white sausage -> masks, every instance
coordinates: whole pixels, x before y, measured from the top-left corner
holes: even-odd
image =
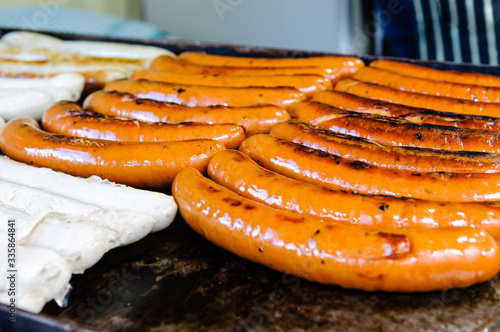
[[[18,223],[19,232],[17,241],[22,244],[24,240],[32,231],[37,226],[51,213],[63,214],[68,222],[82,222],[91,223],[97,226],[109,228],[117,234],[115,241],[117,246],[134,242],[149,234],[153,227],[155,222],[155,218],[147,214],[113,209],[104,209],[100,206],[84,203],[62,196],[26,186],[0,180],[0,202],[5,209],[0,209],[0,220],[6,220],[11,217],[7,214],[14,210],[27,216],[22,219],[20,215],[14,216],[21,219]],[[0,224],[0,235],[6,225]]]
[[[177,212],[177,206],[172,196],[133,188],[103,180],[96,176],[85,179],[54,171],[47,168],[39,168],[31,166],[0,156],[0,180],[6,181],[42,190],[49,193],[66,197],[85,203],[116,210],[127,211],[151,215],[156,219],[152,232],[159,231],[167,227],[173,220]]]
[[[79,99],[84,87],[85,81],[84,77],[82,75],[74,73],[64,73],[48,78],[22,78],[0,77],[0,91],[5,89],[14,90],[36,89],[53,88],[63,88],[69,91],[71,94],[68,100],[75,101]]]
[[[30,248],[21,246],[17,246],[16,261],[16,267],[19,272],[16,276],[17,281],[16,290],[17,294],[16,307],[32,312],[37,313],[41,311],[45,303],[53,299],[60,302],[64,299],[71,288],[69,281],[72,275],[70,266],[65,258],[52,250],[40,248]],[[0,303],[6,304],[10,303],[10,297],[7,291],[9,288],[9,281],[3,273],[0,279]],[[8,271],[7,259],[1,259],[0,266],[1,271]],[[2,248],[7,248],[7,242],[4,239],[0,244]]]
[[[86,222],[84,217],[69,217],[65,215],[53,213],[47,215],[21,243],[23,246],[50,249],[67,258],[71,265],[72,273],[81,273],[98,262],[106,252],[120,245],[119,236],[118,232],[111,229],[94,224]]]
[[[168,55],[174,57],[176,55],[165,49],[157,47],[141,45],[134,45],[122,43],[112,42],[76,41],[65,41],[43,34],[31,32],[20,31],[18,32],[11,32],[4,35],[1,40],[8,46],[29,49],[41,49],[46,48],[54,52],[83,54],[96,57],[115,58],[140,59],[147,59],[151,60],[160,55]]]

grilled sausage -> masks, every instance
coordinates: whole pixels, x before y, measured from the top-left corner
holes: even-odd
[[[233,124],[214,124],[196,123],[170,124],[159,122],[150,123],[137,120],[133,120],[99,114],[94,112],[82,110],[78,104],[70,102],[58,102],[45,112],[42,121],[43,128],[50,132],[71,136],[117,141],[150,142],[191,140],[196,139],[212,139],[223,143],[226,148],[237,148],[245,138],[245,133],[241,127]]]
[[[435,80],[458,83],[494,87],[500,87],[500,77],[499,77],[477,73],[471,73],[443,70],[439,70],[417,65],[387,60],[378,60],[370,63],[370,67],[373,67],[396,72],[403,75]]]
[[[238,76],[263,76],[286,75],[309,74],[321,75],[332,81],[336,81],[343,77],[349,76],[359,67],[337,67],[333,68],[312,66],[286,67],[223,67],[199,65],[177,60],[167,56],[159,56],[150,63],[149,70],[156,71],[190,74],[223,75]]]
[[[333,90],[331,91],[317,92],[311,100],[324,103],[337,108],[364,113],[376,114],[384,116],[401,118],[407,121],[418,124],[433,124],[461,128],[494,130],[500,130],[500,118],[439,112],[425,109],[412,107],[363,98],[353,95]],[[301,103],[293,105],[298,107]]]
[[[493,173],[500,172],[500,156],[482,153],[435,151],[436,150],[392,146],[384,145],[361,138],[336,133],[329,130],[322,129],[308,123],[295,120],[290,122],[285,122],[275,125],[271,130],[270,135],[338,156],[351,161],[357,161],[384,168],[409,171],[417,173],[442,172],[455,173]]]
[[[425,124],[419,125],[395,118],[390,118],[369,114],[345,114],[346,111],[340,111],[339,114],[332,114],[329,120],[326,116],[317,125],[321,128],[330,130],[339,133],[367,139],[384,145],[413,147],[451,151],[466,151],[490,153],[496,154],[500,153],[500,132],[496,131],[457,128]]]
[[[284,67],[297,67],[310,66],[336,68],[338,67],[357,68],[363,67],[364,63],[360,58],[344,56],[322,56],[299,58],[263,58],[241,57],[215,55],[197,52],[183,52],[178,57],[179,60],[201,65],[231,67],[275,67],[279,68]]]
[[[185,122],[200,122],[212,124],[234,123],[244,128],[246,135],[249,136],[259,133],[268,133],[270,129],[273,125],[282,121],[286,121],[291,118],[285,109],[275,105],[262,105],[246,107],[226,107],[222,106],[206,107],[191,107],[145,99],[140,99],[130,94],[125,93],[97,91],[87,97],[83,105],[84,109],[90,111],[108,115],[129,118],[147,122],[163,122],[173,124],[177,124]]]
[[[400,171],[390,170],[368,165],[364,163],[348,161],[325,152],[266,135],[256,135],[246,139],[238,149],[248,155],[262,166],[290,178],[331,189],[342,189],[368,195],[382,195],[412,198],[442,202],[473,202],[496,201],[500,200],[500,173],[486,174],[470,173],[466,174],[444,173],[414,173],[407,171]]]
[[[41,167],[46,167],[76,176],[87,177],[94,175],[119,183],[138,187],[161,188],[171,184],[176,174],[182,169],[189,166],[205,171],[210,157],[217,152],[224,149],[223,144],[212,140],[196,140],[176,142],[119,142],[81,138],[61,135],[52,134],[41,130],[36,121],[30,118],[23,117],[10,121],[4,128],[0,134],[0,148],[4,154],[15,160]]]
[[[417,124],[397,118],[393,118],[371,114],[365,114],[341,110],[315,102],[304,102],[296,105],[290,110],[292,115],[297,119],[310,122],[321,128],[338,133],[366,139],[381,144],[391,146],[401,146],[443,150],[448,151],[466,151],[490,153],[500,153],[500,132],[487,130],[458,128],[426,124]]]
[[[104,91],[114,91],[130,93],[140,98],[144,98],[190,106],[200,106],[202,107],[220,105],[238,107],[249,106],[261,104],[274,104],[283,107],[287,107],[306,98],[304,94],[294,88],[282,87],[269,88],[251,87],[244,88],[216,87],[189,85],[173,83],[166,83],[144,80],[123,80],[111,83],[105,86]]]
[[[353,79],[367,83],[371,83],[405,91],[453,98],[473,101],[477,102],[496,103],[500,102],[500,88],[488,87],[467,84],[446,82],[401,75],[397,73],[380,69],[373,67],[366,67],[360,69],[353,75]]]
[[[209,86],[230,87],[265,87],[269,88],[274,87],[292,87],[304,93],[307,97],[311,97],[314,93],[332,88],[331,82],[323,76],[309,74],[287,75],[263,76],[237,76],[217,75],[195,74],[186,74],[166,72],[138,71],[132,74],[131,79],[136,80],[144,79],[146,80],[172,83]]]
[[[340,81],[336,84],[335,89],[339,91],[348,93],[363,97],[399,104],[410,106],[430,109],[443,112],[488,116],[494,117],[500,115],[500,104],[476,102],[472,101],[420,94],[397,90],[385,87],[353,80],[348,79]]]

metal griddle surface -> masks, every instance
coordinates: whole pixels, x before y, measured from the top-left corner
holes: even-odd
[[[74,275],[70,281],[73,287],[67,308],[59,308],[53,301],[47,304],[39,316],[18,310],[16,327],[18,331],[207,331],[261,330],[266,331],[323,331],[500,331],[500,275],[488,282],[467,288],[425,293],[372,293],[313,283],[252,263],[215,246],[191,230],[179,216],[172,226],[129,246],[112,250],[103,257],[101,261],[82,275]],[[271,57],[321,55],[325,53],[223,45],[176,41],[144,41],[48,33],[64,39],[108,40],[165,47],[177,53],[184,51],[205,51],[216,54],[264,56]],[[405,60],[415,63],[443,69],[471,71],[500,75],[500,67]],[[8,324],[5,320],[6,307],[0,305],[0,331],[7,331]],[[368,63],[377,58],[369,56],[360,56]],[[0,36],[10,30],[0,29]]]

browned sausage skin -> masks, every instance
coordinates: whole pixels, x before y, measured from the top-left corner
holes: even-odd
[[[381,195],[412,198],[442,202],[475,202],[500,201],[500,173],[487,174],[471,173],[464,174],[450,173],[417,173],[384,169],[359,162],[349,161],[325,152],[266,135],[256,135],[246,139],[240,146],[239,150],[248,155],[262,166],[290,178],[331,189],[342,189],[368,195]]]
[[[413,148],[385,145],[357,137],[336,133],[330,130],[320,128],[314,125],[296,120],[275,125],[271,130],[270,135],[335,155],[351,161],[359,161],[374,166],[391,169],[409,171],[417,173],[442,172],[455,173],[495,173],[500,172],[500,156],[492,154],[457,151],[437,151],[430,149]]]
[[[4,154],[15,160],[36,166],[50,168],[76,176],[87,177],[94,175],[116,182],[132,186],[164,189],[171,184],[176,174],[182,169],[188,166],[192,166],[204,172],[211,156],[224,148],[224,144],[211,140],[196,140],[173,142],[120,142],[82,138],[53,134],[41,130],[34,119],[23,117],[11,121],[5,126],[0,134],[0,148]]]
[[[145,142],[174,141],[201,139],[211,139],[221,142],[228,148],[237,148],[245,138],[245,134],[242,128],[234,124],[217,124],[195,123],[170,124],[159,122],[147,122],[131,119],[109,116],[82,109],[79,105],[75,103],[62,101],[55,104],[44,113],[42,123],[44,129],[53,133],[86,138],[119,141]]]

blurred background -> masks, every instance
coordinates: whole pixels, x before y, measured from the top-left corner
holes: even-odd
[[[315,50],[332,52],[353,53],[369,53],[370,40],[365,40],[360,46],[348,42],[352,40],[355,27],[362,27],[362,0],[344,1],[311,0],[307,1],[297,0],[166,0],[106,0],[2,0],[0,7],[0,24],[4,27],[15,27],[44,30],[151,38],[166,37],[200,41]],[[137,22],[130,22],[130,20],[139,20],[152,24],[138,26]],[[127,23],[133,25],[134,29],[127,28]]]
[[[349,54],[372,54],[464,62],[498,64],[500,36],[500,0],[257,0],[26,0],[1,0],[0,5],[0,27],[136,38],[163,38],[320,51]]]

